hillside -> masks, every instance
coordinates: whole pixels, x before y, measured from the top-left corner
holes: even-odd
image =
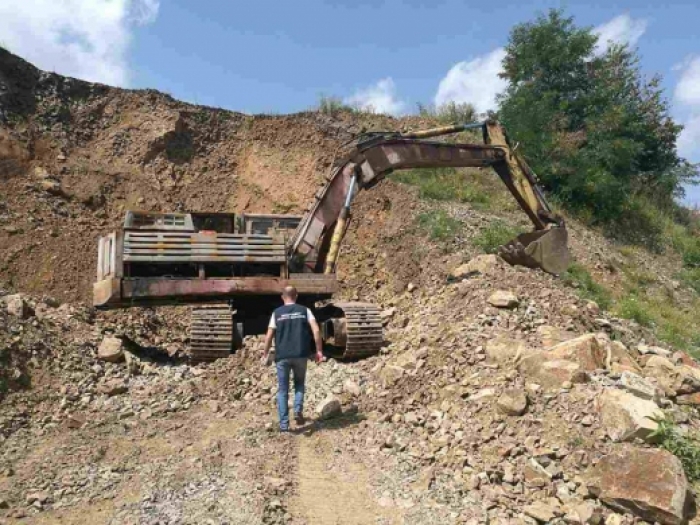
[[[678,254],[653,255],[641,248],[617,245],[574,220],[568,220],[575,266],[562,278],[507,265],[489,252],[503,235],[530,226],[491,174],[471,169],[455,173],[473,189],[458,198],[431,199],[425,185],[411,176],[398,176],[359,196],[339,267],[343,297],[376,302],[382,306],[388,343],[382,355],[354,363],[329,362],[309,368],[308,414],[330,394],[341,402],[343,415],[315,420],[288,437],[275,434],[275,372],[259,363],[260,341],[252,337],[235,357],[209,365],[190,366],[183,358],[187,342],[186,308],[140,309],[100,314],[89,307],[97,237],[118,226],[126,209],[302,212],[331,166],[335,153],[361,130],[418,129],[437,124],[429,118],[394,118],[348,111],[257,117],[179,102],[159,92],[120,90],[43,72],[0,49],[0,460],[0,523],[458,523],[680,523],[694,520],[695,483],[700,476],[700,446],[691,438],[699,429],[700,366],[685,351],[697,346],[698,294],[677,277],[683,268]],[[125,363],[98,360],[97,348],[111,336],[123,337]],[[496,291],[513,294],[505,305],[492,296]]]

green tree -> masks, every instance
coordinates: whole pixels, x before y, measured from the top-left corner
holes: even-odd
[[[675,145],[682,127],[673,121],[658,76],[647,80],[640,72],[637,53],[626,46],[611,45],[604,54],[596,54],[597,37],[589,28],[576,26],[573,19],[555,9],[533,21],[516,26],[511,32],[501,75],[510,83],[499,101],[499,117],[505,124],[512,138],[523,143],[524,154],[548,190],[554,192],[567,207],[578,211],[595,222],[612,225],[640,209],[640,201],[651,200],[659,207],[671,210],[676,206],[674,199],[682,195],[684,184],[698,179],[697,169],[678,156]]]

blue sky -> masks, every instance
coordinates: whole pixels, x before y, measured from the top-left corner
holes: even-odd
[[[494,94],[503,87],[497,77],[502,50],[511,27],[553,7],[563,7],[581,25],[593,27],[607,38],[633,44],[640,50],[644,72],[661,74],[675,117],[688,126],[679,146],[688,159],[700,163],[700,34],[697,30],[700,2],[687,0],[666,4],[636,1],[548,1],[536,3],[435,0],[354,0],[244,1],[184,0],[23,0],[0,0],[0,42],[44,69],[127,87],[160,89],[187,101],[252,113],[287,113],[311,108],[322,94],[337,96],[349,102],[396,114],[414,111],[417,103],[470,100],[481,110],[493,105]],[[700,204],[700,189],[692,192],[691,202]]]

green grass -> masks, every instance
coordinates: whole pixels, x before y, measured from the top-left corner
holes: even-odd
[[[477,181],[453,168],[417,168],[396,173],[392,178],[398,182],[418,187],[420,198],[442,201],[452,201],[472,204],[476,209],[488,209],[491,204],[491,195],[480,187]]]
[[[666,415],[660,418],[652,418],[658,425],[656,430],[651,434],[650,438],[657,443],[659,447],[672,453],[680,460],[689,481],[694,482],[700,480],[700,441],[695,433],[681,433],[671,416]]]
[[[477,120],[477,113],[473,105],[468,103],[461,103],[449,102],[437,107],[431,104],[426,105],[418,103],[418,112],[421,117],[430,118],[434,119],[442,124],[461,124],[473,122]]]
[[[576,289],[579,296],[585,299],[595,301],[602,309],[609,309],[612,304],[612,295],[609,290],[595,281],[588,270],[582,265],[578,263],[572,263],[567,270],[561,277],[564,283]]]
[[[439,241],[452,241],[462,229],[462,223],[458,220],[452,217],[446,212],[442,210],[432,210],[427,212],[421,213],[418,217],[418,224],[429,236],[432,240]]]
[[[683,269],[679,275],[679,277],[681,282],[685,285],[693,289],[700,294],[700,268]]]
[[[331,116],[335,116],[342,112],[359,113],[360,111],[356,108],[346,104],[340,98],[326,95],[321,95],[315,109],[320,112]]]
[[[486,227],[481,230],[471,241],[473,245],[486,253],[492,254],[497,253],[499,247],[507,243],[523,231],[511,226],[500,220],[494,220]]]

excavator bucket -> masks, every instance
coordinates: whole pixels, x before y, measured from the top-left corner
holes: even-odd
[[[540,268],[546,272],[557,275],[565,271],[568,267],[570,260],[570,255],[568,247],[568,234],[565,227],[561,226],[545,230],[540,230],[522,234],[499,249],[499,255],[507,262],[512,265],[519,265],[531,268]]]

